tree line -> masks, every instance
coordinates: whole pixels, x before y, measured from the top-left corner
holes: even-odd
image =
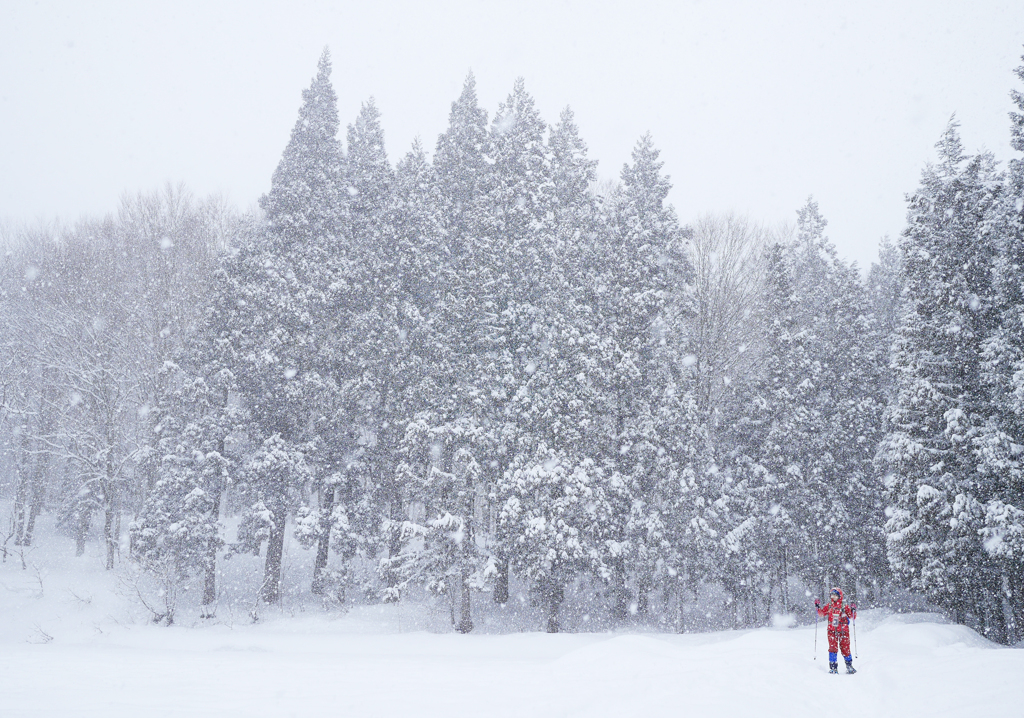
[[[11,516],[7,542],[30,544],[38,512],[52,510],[81,552],[95,522],[113,568],[127,532],[127,557],[163,583],[170,623],[178,586],[197,582],[205,605],[217,600],[217,562],[236,552],[262,556],[261,601],[279,601],[286,531],[316,556],[309,591],[347,603],[364,584],[357,572],[372,567],[374,600],[395,602],[433,593],[446,600],[456,630],[473,630],[475,600],[509,601],[511,582],[526,589],[554,632],[580,595],[616,623],[644,621],[687,631],[703,627],[698,606],[712,594],[725,603],[736,625],[760,625],[835,582],[869,602],[893,585],[909,585],[998,640],[1015,640],[1021,606],[1019,469],[1017,292],[1024,180],[1019,159],[1002,175],[989,155],[964,156],[952,126],[940,144],[940,164],[926,169],[898,246],[887,244],[866,278],[838,256],[814,199],[798,210],[795,227],[770,230],[733,215],[704,216],[684,227],[667,201],[670,185],[650,136],[640,138],[617,183],[600,183],[569,108],[553,126],[543,121],[520,79],[489,121],[469,75],[430,158],[418,140],[394,167],[387,158],[378,108],[368,100],[342,140],[326,50],[259,211],[244,215],[177,190],[125,200],[116,218],[16,238],[2,265],[4,434]],[[1020,115],[1014,115],[1014,148],[1024,152]],[[235,536],[222,531],[228,511],[239,518]]]

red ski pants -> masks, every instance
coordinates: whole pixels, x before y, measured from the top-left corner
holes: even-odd
[[[841,648],[841,652],[844,657],[851,655],[850,646],[850,635],[848,630],[844,631],[829,629],[828,633],[829,653],[837,653],[837,647]]]

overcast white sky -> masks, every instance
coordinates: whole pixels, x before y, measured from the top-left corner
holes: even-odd
[[[0,218],[15,224],[112,212],[121,194],[183,180],[197,195],[219,192],[244,209],[266,191],[323,47],[331,47],[342,125],[354,119],[362,101],[373,94],[382,112],[390,157],[397,159],[418,135],[431,150],[469,69],[476,74],[481,102],[491,115],[521,75],[545,119],[553,123],[564,105],[571,105],[601,177],[616,177],[639,136],[650,130],[675,186],[671,198],[683,222],[709,211],[734,210],[769,223],[791,220],[810,193],[816,197],[842,255],[868,265],[882,235],[898,236],[904,221],[904,193],[913,190],[947,120],[956,111],[967,149],[987,148],[1007,160],[1012,71],[1024,53],[1024,1],[773,2],[527,2],[210,2],[3,2],[0,20]]]

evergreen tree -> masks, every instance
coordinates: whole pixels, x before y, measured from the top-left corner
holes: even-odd
[[[303,91],[299,115],[281,160],[273,173],[270,192],[261,198],[260,206],[265,212],[268,231],[277,239],[281,249],[292,244],[309,244],[310,238],[333,236],[337,234],[342,207],[339,194],[342,156],[337,137],[339,126],[336,95],[330,82],[331,64],[329,51],[325,48],[319,60],[317,74],[309,88]]]
[[[485,587],[490,575],[492,566],[483,547],[477,521],[483,470],[474,453],[476,435],[482,431],[472,420],[466,419],[451,423],[441,422],[429,412],[420,412],[408,423],[402,445],[403,461],[399,468],[399,474],[413,499],[423,505],[422,521],[406,521],[402,526],[403,552],[387,561],[387,567],[403,577],[403,584],[411,581],[421,583],[431,592],[448,597],[453,627],[464,634],[472,630],[471,590]],[[401,586],[395,586],[388,590],[400,590]]]
[[[337,408],[337,387],[327,339],[337,336],[330,311],[338,293],[348,293],[352,262],[342,239],[343,204],[339,189],[341,163],[336,98],[329,80],[331,68],[329,53],[325,50],[310,88],[304,91],[299,116],[262,206],[267,215],[264,235],[246,246],[228,263],[219,325],[229,327],[223,339],[229,349],[229,361],[252,420],[252,438],[264,447],[249,467],[247,520],[239,527],[243,543],[268,537],[267,560],[262,595],[268,602],[278,599],[286,513],[293,509],[297,483],[307,480],[311,465],[321,480],[332,464],[328,455],[305,457],[317,449],[314,434],[318,417],[330,417]],[[257,525],[270,528],[266,531],[253,529]]]
[[[458,99],[452,103],[448,128],[437,140],[433,163],[433,184],[435,188],[443,255],[436,263],[440,290],[435,308],[436,326],[448,338],[444,362],[448,371],[435,371],[439,395],[433,405],[439,419],[446,423],[467,417],[482,425],[487,409],[482,398],[486,377],[483,355],[493,317],[493,296],[497,290],[493,282],[493,268],[484,232],[488,214],[487,193],[491,178],[491,165],[488,160],[491,150],[486,111],[478,106],[474,76],[470,72]]]
[[[595,374],[606,432],[597,439],[603,450],[596,460],[609,478],[608,500],[616,502],[616,538],[605,542],[616,618],[625,618],[631,601],[627,582],[629,565],[636,567],[639,594],[644,594],[652,588],[655,555],[648,551],[648,506],[656,480],[655,465],[660,448],[654,430],[660,397],[658,351],[667,330],[666,307],[669,279],[673,270],[685,280],[688,274],[684,260],[678,260],[685,240],[671,206],[666,201],[671,184],[661,173],[662,163],[649,135],[644,135],[633,150],[632,163],[622,167],[622,191],[611,211],[607,230],[598,237],[602,259],[589,278],[597,292],[593,297],[602,346]],[[640,596],[636,605],[644,605],[646,597]]]
[[[366,311],[352,314],[352,335],[358,361],[354,369],[359,374],[364,390],[361,409],[355,419],[363,435],[362,458],[369,481],[371,499],[379,516],[379,540],[390,558],[398,557],[402,547],[401,528],[407,517],[408,496],[398,474],[399,448],[417,380],[413,346],[423,329],[419,307],[427,307],[430,299],[412,297],[421,259],[416,257],[417,244],[425,240],[420,230],[432,230],[422,223],[431,220],[427,196],[426,161],[421,149],[406,157],[406,177],[402,197],[395,193],[395,175],[386,155],[380,115],[371,97],[348,130],[348,150],[346,172],[350,206],[350,232],[355,241],[366,250],[363,269],[367,278]],[[386,588],[393,589],[399,578],[386,570]],[[390,599],[398,595],[389,589],[385,595]]]
[[[713,495],[707,480],[707,471],[711,462],[707,430],[690,382],[667,380],[659,398],[654,431],[658,441],[653,468],[655,480],[647,502],[645,543],[648,557],[647,584],[638,586],[637,614],[645,617],[649,610],[648,590],[661,584],[667,597],[675,595],[677,612],[670,620],[675,629],[681,632],[684,626],[683,609],[687,591],[696,592],[700,582],[708,578],[716,533],[708,521]]]
[[[177,591],[180,583],[200,573],[204,578],[203,605],[211,605],[216,599],[216,555],[223,542],[220,536],[219,509],[221,495],[230,482],[236,465],[226,450],[227,437],[240,425],[239,411],[228,402],[234,378],[225,370],[207,377],[190,374],[178,365],[168,361],[164,368],[164,392],[152,414],[157,441],[151,459],[156,465],[159,478],[149,493],[138,517],[130,527],[132,552],[146,570],[156,575],[162,582],[166,611],[163,617],[169,626],[173,622]]]
[[[588,159],[586,145],[580,136],[571,107],[566,107],[551,132],[548,144],[551,156],[551,173],[555,202],[555,213],[559,228],[572,233],[570,237],[575,244],[582,245],[593,240],[588,234],[594,231],[595,214],[597,209],[595,198],[589,190],[595,179],[597,161]]]
[[[985,503],[991,492],[991,481],[979,475],[979,460],[972,448],[985,426],[989,409],[982,379],[982,344],[992,330],[993,310],[991,279],[994,245],[984,229],[986,217],[1000,190],[991,155],[965,156],[955,122],[951,121],[938,145],[939,163],[924,170],[920,189],[909,199],[908,224],[901,238],[902,267],[907,301],[894,346],[896,397],[887,412],[888,428],[879,453],[889,474],[888,556],[893,570],[913,587],[952,612],[957,621],[986,625],[996,614],[989,607],[1000,587],[991,585],[990,561],[977,537],[984,524]]]
[[[551,237],[552,186],[550,176],[550,159],[543,139],[547,128],[520,78],[505,102],[501,104],[491,124],[488,160],[490,164],[484,201],[487,210],[478,242],[472,251],[480,265],[475,314],[480,317],[478,355],[481,360],[477,375],[482,383],[474,388],[487,398],[482,416],[488,427],[486,441],[495,448],[493,462],[494,502],[503,504],[510,490],[509,471],[513,463],[533,454],[537,443],[530,420],[543,397],[530,390],[539,362],[551,344],[551,326],[547,305],[553,262]],[[507,601],[507,567],[515,548],[516,536],[498,531],[496,538],[498,574],[494,600]]]
[[[452,104],[447,130],[438,137],[433,160],[438,194],[442,203],[441,210],[453,263],[458,266],[469,250],[467,244],[483,224],[481,200],[489,181],[490,166],[485,158],[491,150],[486,111],[478,106],[474,74],[469,72],[460,95]]]
[[[1024,301],[1024,159],[1017,157],[1010,160],[1002,198],[992,206],[987,228],[997,244],[997,255],[993,269],[993,311],[998,319],[998,326],[989,334],[982,348],[982,378],[990,397],[991,412],[975,443],[980,470],[989,489],[982,532],[984,550],[995,562],[993,579],[1002,598],[1002,610],[1006,618],[1004,641],[1012,644],[1024,635],[1024,579],[1021,559],[1024,553],[1024,496],[1020,488],[1023,468],[1020,459],[1021,447],[1024,443],[1024,344],[1024,316],[1021,311]],[[1024,152],[1024,94],[1014,89],[1010,94],[1018,110],[1011,113],[1011,147],[1018,152]],[[1017,75],[1024,82],[1023,65],[1015,70]]]
[[[467,410],[465,383],[473,377],[466,358],[465,327],[460,320],[466,307],[454,295],[458,283],[444,226],[444,201],[436,187],[434,173],[417,143],[398,167],[396,212],[392,225],[400,258],[396,275],[401,279],[402,329],[408,349],[406,379],[408,388],[402,409],[404,434],[397,452],[399,459],[396,481],[408,499],[422,503],[425,513],[421,522],[392,520],[392,537],[400,535],[401,551],[394,547],[384,565],[389,598],[400,590],[395,577],[424,583],[429,590],[449,596],[454,626],[465,633],[472,629],[471,589],[484,586],[483,563],[480,499],[485,491],[481,462],[486,452],[479,417]]]
[[[879,249],[879,260],[871,266],[867,278],[867,286],[876,323],[886,350],[894,339],[901,315],[903,288],[901,283],[900,254],[898,246],[885,237]]]
[[[248,550],[258,554],[262,542],[267,542],[264,578],[259,593],[260,597],[269,604],[280,599],[280,576],[287,516],[299,507],[299,490],[312,479],[312,473],[306,459],[310,447],[284,439],[279,433],[264,439],[256,450],[250,455],[242,468],[239,489],[246,505],[239,524],[237,550]]]
[[[504,480],[499,486],[503,500],[497,515],[497,535],[505,540],[511,567],[526,579],[537,602],[546,611],[546,632],[553,633],[560,631],[559,613],[567,589],[582,572],[600,569],[602,553],[593,540],[593,527],[602,523],[601,514],[606,512],[602,499],[600,469],[590,459],[573,465],[564,454],[539,443],[533,456],[517,454]]]
[[[882,536],[872,535],[867,527],[879,527],[882,518],[873,464],[875,449],[881,437],[885,354],[876,322],[857,268],[841,261],[823,231],[827,224],[812,198],[800,212],[793,279],[798,298],[798,320],[808,334],[812,362],[820,374],[813,382],[812,410],[817,414],[820,428],[812,434],[806,449],[806,506],[816,506],[814,514],[806,518],[807,530],[813,539],[815,567],[825,585],[836,580],[851,586],[850,596],[856,598],[856,576],[866,573],[868,562],[877,570],[882,569],[878,548]],[[807,579],[814,575],[806,564],[803,570]]]
[[[355,121],[347,127],[347,153],[344,166],[345,197],[347,193],[348,225],[351,238],[372,251],[379,250],[390,201],[394,174],[386,154],[383,129],[380,123],[380,113],[372,96],[362,107]]]

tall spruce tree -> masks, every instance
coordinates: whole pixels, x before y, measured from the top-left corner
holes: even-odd
[[[998,252],[993,270],[993,308],[999,324],[990,334],[983,345],[982,378],[990,396],[991,412],[975,443],[980,471],[989,487],[990,495],[986,502],[982,535],[985,552],[995,561],[993,580],[1000,594],[1005,623],[1004,642],[1012,643],[1024,637],[1024,563],[1024,492],[1020,489],[1024,471],[1021,460],[1024,437],[1024,271],[1024,160],[1019,156],[1010,160],[1002,198],[991,209],[988,230],[995,238]],[[1010,93],[1018,111],[1011,112],[1011,148],[1024,153],[1024,94],[1015,89]],[[1014,72],[1024,82],[1023,64]]]
[[[452,103],[448,128],[438,137],[433,158],[437,188],[442,207],[442,213],[453,262],[463,257],[469,248],[465,245],[479,230],[483,221],[481,200],[489,180],[490,166],[486,159],[490,149],[490,137],[488,132],[487,113],[478,103],[475,78],[471,71],[467,77],[459,97]]]
[[[550,328],[545,303],[552,265],[550,250],[552,192],[550,160],[544,138],[547,129],[520,77],[492,120],[488,142],[490,167],[485,192],[486,211],[479,241],[474,249],[481,267],[476,279],[482,285],[476,299],[481,310],[480,342],[477,349],[482,360],[479,370],[482,381],[479,389],[487,399],[483,417],[488,426],[487,441],[495,449],[489,463],[493,463],[492,500],[500,506],[509,499],[511,488],[509,471],[513,463],[526,461],[538,448],[528,420],[540,397],[529,389],[538,361],[550,344]],[[516,535],[502,531],[499,522],[495,547],[499,564],[495,600],[507,601],[508,564],[515,550]]]
[[[298,118],[272,181],[270,192],[259,202],[267,215],[264,235],[240,250],[227,266],[226,337],[239,389],[252,418],[252,438],[263,447],[251,461],[246,480],[246,513],[238,531],[251,544],[268,538],[262,597],[269,602],[278,599],[285,526],[288,512],[296,508],[297,488],[309,477],[308,466],[321,476],[328,464],[316,455],[316,420],[331,409],[336,383],[324,354],[325,338],[333,336],[330,313],[332,293],[342,286],[351,264],[342,241],[343,202],[339,190],[342,156],[337,139],[338,123],[336,96],[330,83],[331,58],[325,49],[311,85],[304,92]]]
[[[344,199],[347,210],[346,224],[350,240],[356,243],[367,252],[366,261],[373,263],[385,249],[385,235],[394,180],[394,171],[387,157],[380,112],[372,96],[363,104],[354,122],[347,127],[346,138],[347,151],[344,160],[343,179],[344,189],[341,195]],[[375,270],[379,272],[382,268],[374,264],[371,271]]]
[[[850,595],[856,599],[856,577],[864,573],[868,562],[878,565],[880,536],[864,529],[880,525],[882,506],[877,503],[878,487],[874,485],[874,452],[880,438],[883,403],[882,367],[885,361],[875,320],[857,269],[841,260],[824,232],[827,223],[812,198],[798,213],[798,234],[794,251],[793,281],[798,300],[797,319],[809,339],[810,357],[819,374],[813,381],[811,410],[817,414],[819,429],[809,435],[810,443],[805,447],[804,506],[816,508],[803,520],[808,534],[814,539],[813,563],[805,562],[802,568],[805,578],[817,577],[826,584],[836,580],[850,587]]]
[[[891,515],[886,525],[888,554],[893,571],[911,586],[951,612],[957,621],[999,631],[1001,621],[991,607],[999,587],[991,585],[991,562],[977,537],[984,526],[985,502],[991,493],[991,481],[979,473],[978,456],[971,448],[983,431],[989,409],[982,374],[982,344],[991,332],[994,317],[991,274],[995,245],[985,229],[985,219],[1000,190],[991,154],[968,156],[963,152],[956,122],[952,120],[938,143],[939,162],[925,169],[920,187],[909,200],[908,225],[900,239],[906,302],[892,357],[897,395],[887,412],[888,428],[879,453],[886,469]]]
[[[281,159],[272,176],[270,192],[260,199],[260,206],[265,213],[268,231],[282,251],[292,245],[303,245],[311,249],[312,239],[337,236],[339,220],[343,207],[338,185],[341,178],[342,156],[337,137],[339,126],[336,94],[330,82],[331,63],[329,50],[325,49],[320,58],[316,75],[309,88],[303,91],[299,115]]]
[[[599,410],[603,415],[606,432],[599,440],[604,449],[596,461],[606,469],[609,485],[607,499],[615,504],[616,536],[605,541],[605,559],[614,602],[613,614],[625,619],[633,602],[628,584],[629,566],[635,567],[638,594],[646,594],[652,586],[655,557],[648,549],[649,504],[657,477],[655,465],[660,449],[654,430],[660,397],[658,355],[667,328],[666,305],[670,277],[685,240],[672,207],[666,202],[671,183],[661,172],[662,163],[649,135],[643,136],[634,147],[631,164],[624,165],[621,174],[622,188],[610,213],[607,229],[598,236],[603,257],[590,278],[598,292],[594,297],[602,347],[596,375],[602,397]],[[645,596],[637,595],[636,607],[644,605]]]

